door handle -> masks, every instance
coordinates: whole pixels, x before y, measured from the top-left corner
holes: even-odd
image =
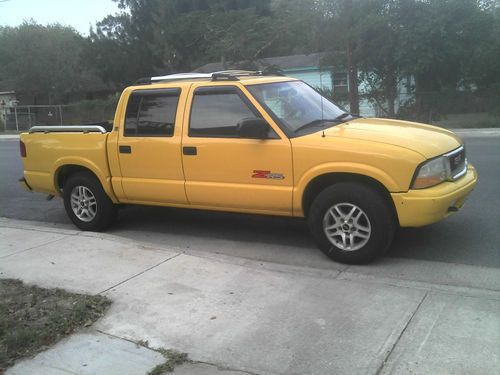
[[[131,152],[131,146],[125,145],[120,145],[119,148],[119,152],[125,154],[130,154]]]
[[[186,155],[197,155],[197,148],[195,147],[186,146],[184,147],[183,148],[183,154]]]

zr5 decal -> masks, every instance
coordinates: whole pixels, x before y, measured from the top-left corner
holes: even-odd
[[[279,173],[273,173],[270,171],[258,170],[254,170],[252,176],[252,178],[259,178],[274,179],[281,180],[285,178],[283,174]]]

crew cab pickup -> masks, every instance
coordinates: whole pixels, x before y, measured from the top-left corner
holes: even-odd
[[[124,90],[117,106],[113,126],[108,131],[99,126],[34,127],[19,137],[24,170],[22,185],[27,189],[62,197],[69,218],[82,230],[101,231],[113,223],[119,204],[130,204],[168,206],[306,218],[312,234],[322,251],[335,260],[348,263],[365,263],[383,253],[389,246],[397,227],[418,227],[436,222],[457,211],[476,184],[477,176],[475,169],[466,159],[464,144],[454,133],[437,127],[403,121],[361,117],[344,111],[304,82],[289,77],[264,75],[259,72],[228,71],[209,74],[181,74],[150,78]]]

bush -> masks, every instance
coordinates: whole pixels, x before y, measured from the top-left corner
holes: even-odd
[[[105,99],[85,100],[75,103],[63,107],[63,123],[66,125],[73,125],[95,123],[99,123],[105,121],[113,122],[116,107],[119,99],[119,94],[114,94]]]

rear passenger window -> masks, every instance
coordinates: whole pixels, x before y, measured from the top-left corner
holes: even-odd
[[[246,100],[241,97],[236,89],[228,88],[220,89],[204,88],[195,90],[192,106],[189,129],[189,136],[194,137],[208,137],[235,138],[239,137],[237,130],[238,123],[243,119],[257,117],[256,111],[250,108],[251,104]]]
[[[175,123],[175,119],[180,92],[180,89],[171,89],[167,90],[142,90],[134,91],[131,95],[128,102],[125,119],[125,136],[160,136],[169,137],[173,136]]]

